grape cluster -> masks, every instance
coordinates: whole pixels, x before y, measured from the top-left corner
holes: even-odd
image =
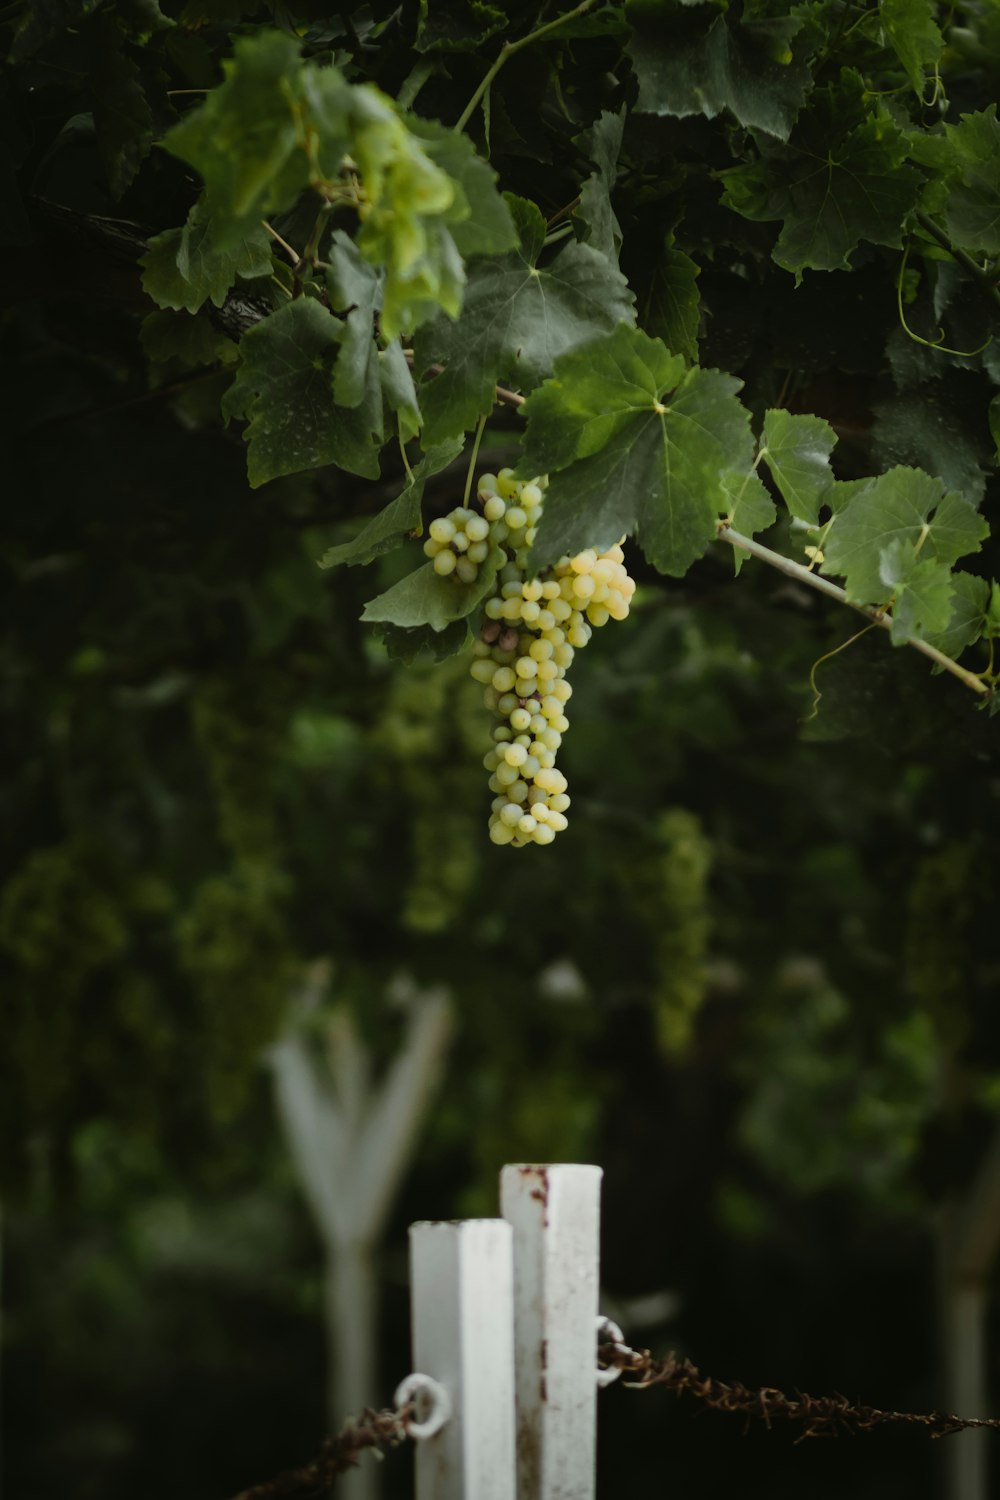
[[[491,549],[489,520],[477,511],[460,505],[445,516],[432,521],[428,529],[429,534],[424,546],[425,555],[432,559],[434,570],[440,576],[455,575],[460,582],[471,585],[477,579],[480,564],[486,560]]]
[[[517,482],[509,469],[481,476],[476,492],[481,511],[461,506],[431,525],[425,549],[441,575],[455,574],[464,582],[474,582],[477,568],[495,546],[503,549],[507,559],[497,575],[496,592],[486,601],[480,637],[475,643],[471,674],[485,688],[485,702],[500,721],[493,733],[494,746],[483,759],[493,797],[489,834],[494,843],[522,847],[528,843],[549,844],[567,825],[566,811],[570,804],[565,776],[556,768],[556,756],[569,722],[566,711],[573,689],[565,677],[577,651],[587,645],[594,628],[627,616],[635,584],[626,571],[620,543],[599,554],[594,548],[563,559],[532,577],[527,560],[542,511],[547,479]]]

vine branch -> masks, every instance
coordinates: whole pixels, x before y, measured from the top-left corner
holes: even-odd
[[[505,63],[528,44],[551,32],[590,9],[595,0],[584,0],[572,10],[557,17],[514,41],[505,44],[480,83],[454,126],[456,132],[463,130],[480,102],[488,91],[497,75]]]
[[[760,560],[791,578],[862,614],[874,624],[888,631],[892,628],[892,616],[874,606],[859,604],[849,599],[844,589],[802,565],[733,530],[725,521],[720,521],[717,534],[718,539]],[[990,689],[981,679],[926,641],[910,638],[905,642],[934,663],[957,678],[973,691],[982,696],[988,696]]]

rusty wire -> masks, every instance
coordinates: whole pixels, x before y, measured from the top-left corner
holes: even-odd
[[[678,1395],[689,1394],[708,1408],[762,1421],[768,1429],[777,1418],[803,1425],[797,1442],[812,1437],[851,1435],[890,1423],[921,1427],[936,1439],[969,1428],[1000,1429],[1000,1419],[963,1418],[942,1412],[920,1413],[898,1412],[855,1403],[840,1395],[817,1397],[797,1392],[792,1397],[773,1387],[752,1389],[739,1382],[724,1382],[703,1375],[691,1361],[672,1354],[657,1359],[646,1350],[633,1350],[619,1344],[602,1344],[598,1350],[599,1363],[607,1368],[618,1368],[633,1378],[622,1381],[626,1386],[643,1390],[660,1385]]]
[[[634,1350],[618,1343],[601,1343],[598,1352],[599,1367],[619,1369],[630,1378],[621,1383],[634,1390],[661,1386],[677,1395],[691,1395],[706,1408],[761,1421],[768,1429],[780,1419],[803,1427],[798,1439],[851,1435],[889,1424],[916,1426],[937,1439],[965,1429],[1000,1429],[1000,1418],[964,1418],[941,1412],[921,1413],[899,1412],[852,1402],[842,1395],[817,1397],[797,1391],[793,1397],[773,1387],[749,1388],[741,1382],[724,1382],[702,1374],[690,1360],[671,1354],[657,1359],[647,1350]],[[366,1410],[357,1420],[348,1420],[338,1435],[327,1439],[312,1462],[241,1491],[233,1500],[321,1500],[367,1448],[380,1456],[409,1439],[412,1408],[408,1405],[395,1410]]]
[[[338,1436],[326,1439],[316,1457],[309,1463],[241,1491],[233,1500],[318,1500],[332,1489],[337,1478],[356,1465],[359,1456],[365,1449],[372,1449],[380,1456],[409,1438],[408,1420],[412,1412],[406,1407],[398,1410],[366,1410],[359,1418],[346,1421]]]

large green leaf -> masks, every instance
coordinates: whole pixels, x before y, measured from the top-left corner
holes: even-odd
[[[351,541],[330,547],[318,562],[321,568],[366,564],[393,548],[420,527],[422,495],[428,478],[445,468],[462,450],[463,440],[453,440],[429,451],[415,468],[412,477],[400,494],[367,523]]]
[[[263,31],[236,41],[233,59],[223,64],[224,81],[208,93],[204,102],[169,132],[163,145],[196,168],[204,180],[208,207],[217,217],[216,243],[219,250],[231,249],[270,212],[288,205],[308,180],[309,169],[306,154],[298,149],[299,131],[294,105],[302,90],[299,44],[279,31]],[[311,113],[329,127],[332,118],[330,111]],[[339,123],[344,150],[347,144],[345,115]]]
[[[721,14],[715,6],[686,4],[684,0],[631,0],[626,13],[635,30],[629,49],[639,82],[638,108],[645,112],[677,116],[700,114],[713,118],[727,108],[742,125],[760,130],[786,140],[813,80],[807,61],[814,38],[802,15],[787,14],[775,17],[749,17],[735,13]]]
[[[759,139],[760,159],[722,172],[727,205],[750,220],[782,221],[782,229],[772,255],[778,264],[800,276],[803,269],[830,270],[849,267],[849,255],[862,240],[899,247],[903,221],[914,206],[921,181],[920,173],[905,163],[906,140],[884,107],[873,103],[860,75],[845,69],[838,84],[816,91],[787,144]]]
[[[247,418],[248,476],[253,488],[277,476],[329,464],[369,478],[378,476],[378,451],[382,430],[382,401],[378,385],[372,381],[364,403],[353,409],[333,405],[333,369],[341,332],[337,319],[314,299],[299,298],[263,320],[243,337],[239,371],[223,402],[223,416]]]
[[[425,563],[366,605],[361,617],[365,621],[384,622],[398,627],[410,629],[428,625],[435,631],[443,631],[451,624],[468,616],[493,590],[498,570],[505,560],[504,552],[497,547],[481,566],[476,581],[470,584],[463,584],[453,577],[443,577],[436,573],[431,562]]]
[[[523,410],[528,422],[519,474],[549,472],[549,488],[532,560],[537,567],[587,546],[608,547],[624,533],[635,533],[647,557],[662,572],[681,576],[715,537],[718,517],[730,509],[732,472],[747,473],[753,448],[747,411],[735,397],[741,382],[719,372],[685,367],[683,359],[637,329],[619,325],[612,333],[556,360],[555,375],[530,396]]]
[[[419,141],[428,158],[449,177],[453,190],[453,201],[442,215],[459,254],[463,257],[506,252],[518,244],[519,235],[507,204],[496,188],[496,172],[476,151],[468,137],[431,120],[408,114],[405,118],[408,129]]]
[[[160,307],[196,313],[208,300],[219,308],[238,278],[251,279],[270,274],[272,267],[270,243],[261,225],[252,225],[236,242],[223,235],[227,248],[220,247],[217,221],[201,200],[192,209],[183,228],[167,230],[149,240],[146,254],[142,258],[144,290]]]
[[[435,443],[472,427],[479,416],[493,409],[496,382],[506,380],[530,389],[551,372],[554,360],[565,351],[633,316],[633,299],[622,276],[601,253],[584,244],[569,243],[543,268],[536,265],[544,243],[545,225],[538,208],[522,199],[508,199],[520,236],[520,249],[506,256],[480,260],[471,268],[463,313],[455,322],[439,317],[420,331],[415,344],[417,371],[426,376],[433,365],[444,365],[443,371],[421,389],[426,442]]]
[[[818,522],[820,507],[833,481],[829,460],[837,439],[830,425],[816,416],[790,413],[779,407],[766,412],[760,450],[791,514],[813,526]]]
[[[900,540],[917,548],[922,559],[936,560],[949,566],[966,554],[977,551],[988,528],[981,515],[960,495],[945,492],[943,483],[917,469],[895,467],[862,487],[851,486],[846,505],[839,504],[840,485],[830,491],[836,514],[825,537],[823,572],[842,575],[849,598],[854,602],[872,604],[884,602],[889,594],[883,575],[883,556],[891,545]]]

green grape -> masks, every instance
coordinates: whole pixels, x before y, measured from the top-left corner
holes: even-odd
[[[627,616],[635,584],[626,571],[620,543],[600,553],[592,547],[560,560],[537,577],[527,576],[528,554],[543,508],[546,477],[524,484],[507,469],[479,478],[475,508],[459,507],[431,525],[426,549],[436,570],[463,583],[474,581],[481,563],[496,549],[505,555],[492,594],[484,603],[480,636],[475,644],[469,674],[484,687],[484,703],[500,721],[493,732],[494,747],[482,759],[491,793],[490,839],[498,845],[548,844],[569,825],[565,813],[570,803],[565,776],[556,768],[556,754],[570,725],[565,709],[573,691],[565,675],[579,650],[587,645],[594,629]]]

